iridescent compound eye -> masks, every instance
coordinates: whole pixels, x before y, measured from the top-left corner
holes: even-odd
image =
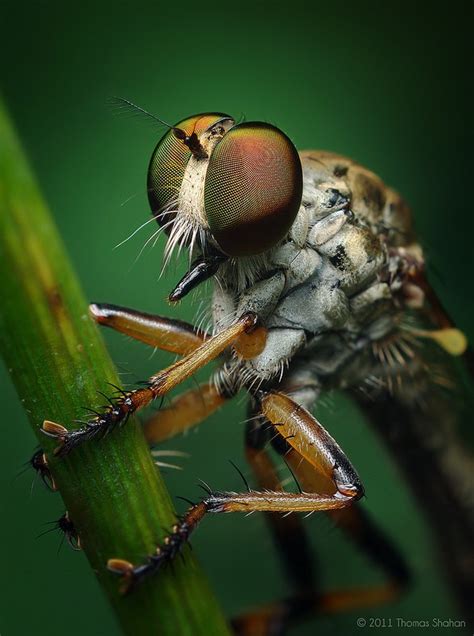
[[[188,137],[195,133],[198,137],[217,122],[223,119],[230,119],[227,115],[216,113],[207,113],[189,117],[176,124],[174,128],[168,131],[159,142],[154,151],[149,164],[147,181],[148,197],[151,209],[161,226],[174,218],[176,208],[173,204],[177,199],[187,164],[192,154],[190,148],[185,145],[182,140],[177,138],[175,130],[183,131]]]
[[[206,175],[204,198],[205,210],[211,232],[222,250],[230,256],[244,256],[258,254],[272,247],[286,235],[294,221],[300,206],[302,193],[302,167],[296,148],[285,134],[275,127],[264,123],[247,122],[233,127],[219,142],[212,153]]]

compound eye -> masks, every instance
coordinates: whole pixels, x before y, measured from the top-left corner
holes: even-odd
[[[172,225],[167,222],[173,220],[176,213],[176,203],[188,161],[192,154],[189,148],[175,136],[173,130],[169,130],[158,143],[152,155],[148,169],[147,184],[148,198],[151,209],[158,222],[162,226],[168,224],[166,228],[168,234]],[[229,116],[219,113],[206,113],[186,118],[174,126],[190,136],[194,132],[198,137],[222,119],[230,119]]]
[[[274,246],[286,235],[294,221],[300,206],[302,194],[302,170],[300,158],[294,145],[282,131],[271,125],[257,122],[248,122],[234,126],[219,142],[212,153],[206,175],[204,198],[205,210],[211,232],[222,250],[230,256],[245,256],[258,254]]]

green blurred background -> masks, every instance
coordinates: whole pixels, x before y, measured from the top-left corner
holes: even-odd
[[[367,165],[406,196],[413,208],[418,232],[429,258],[433,284],[460,327],[473,337],[471,197],[472,164],[468,131],[472,123],[466,87],[472,72],[470,3],[394,2],[313,2],[212,4],[120,2],[82,3],[0,1],[0,86],[88,297],[192,320],[200,300],[187,299],[178,309],[168,307],[164,299],[184,267],[180,264],[159,281],[163,242],[134,260],[153,229],[150,225],[117,250],[112,249],[149,217],[144,184],[147,162],[161,131],[138,119],[113,116],[106,100],[114,95],[125,96],[171,122],[195,113],[212,110],[273,122],[289,134],[299,148],[324,148],[346,154]],[[49,494],[29,473],[14,478],[36,444],[5,369],[0,369],[3,426],[0,431],[2,590],[0,597],[0,633],[4,636],[32,634],[118,634],[117,627],[83,556],[64,547],[58,555],[59,536],[53,533],[36,539],[46,523],[64,512],[59,495]],[[317,413],[353,460],[365,483],[368,497],[365,504],[404,551],[416,577],[412,589],[394,605],[313,621],[294,630],[294,634],[348,634],[356,631],[356,616],[402,617],[408,620],[459,617],[436,561],[429,530],[394,465],[355,408],[338,396],[325,401]],[[261,516],[230,515],[205,519],[192,544],[229,615],[288,593]],[[198,477],[220,488],[240,488],[239,480],[228,459],[245,468],[242,447],[244,404],[238,399],[190,434],[166,445],[192,453],[183,472],[166,475],[172,493],[196,498]],[[379,573],[346,542],[324,517],[315,515],[305,522],[320,557],[321,574],[328,587],[379,581]],[[169,358],[114,333],[104,334],[125,381],[133,383],[169,362]],[[466,421],[464,435],[473,438]]]

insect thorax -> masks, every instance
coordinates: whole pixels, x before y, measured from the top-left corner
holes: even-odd
[[[355,357],[398,327],[409,303],[415,304],[422,299],[408,301],[406,272],[413,262],[421,262],[421,252],[413,240],[410,215],[402,200],[373,174],[348,159],[322,152],[303,152],[304,182],[302,205],[286,240],[262,257],[231,262],[220,268],[214,292],[213,303],[214,328],[220,330],[246,311],[256,311],[268,329],[267,345],[262,353],[252,360],[243,362],[233,358],[228,360],[217,376],[230,389],[243,384],[257,386],[263,382],[286,382],[286,387],[309,392],[312,400],[322,383],[350,384],[351,379],[344,376],[343,369]]]

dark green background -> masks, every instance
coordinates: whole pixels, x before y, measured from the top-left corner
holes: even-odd
[[[1,87],[88,297],[193,319],[199,301],[187,300],[175,311],[163,299],[183,269],[181,264],[158,281],[163,242],[133,261],[153,229],[150,225],[117,251],[112,248],[149,217],[144,187],[147,162],[160,132],[145,122],[113,116],[105,102],[113,95],[126,96],[172,122],[194,113],[213,110],[273,122],[289,134],[299,148],[325,148],[352,156],[374,170],[403,193],[412,205],[420,238],[428,254],[434,285],[460,327],[473,336],[472,265],[472,164],[467,136],[472,123],[466,87],[472,80],[471,37],[472,23],[468,3],[451,2],[442,9],[430,2],[388,3],[311,2],[263,3],[99,3],[25,3],[0,1],[0,55]],[[2,488],[0,630],[2,636],[37,634],[117,634],[117,628],[82,555],[64,549],[57,555],[59,536],[52,534],[37,540],[45,522],[63,513],[59,495],[48,494],[30,473],[14,478],[36,444],[6,373],[1,371],[0,466]],[[405,552],[415,575],[415,585],[397,604],[319,620],[295,630],[295,634],[347,634],[355,631],[357,615],[413,619],[457,616],[432,549],[430,533],[390,459],[350,403],[333,396],[317,412],[353,460],[366,484],[368,506]],[[288,593],[260,515],[245,518],[236,515],[207,518],[192,543],[229,614]],[[227,459],[244,466],[241,443],[245,405],[238,401],[213,417],[195,433],[166,445],[193,453],[183,473],[168,475],[172,493],[196,497],[198,477],[220,488],[240,488],[239,479]],[[305,522],[320,555],[323,577],[328,586],[347,586],[378,581],[380,576],[321,516],[315,515]],[[125,382],[143,379],[169,360],[115,334],[105,334]]]

